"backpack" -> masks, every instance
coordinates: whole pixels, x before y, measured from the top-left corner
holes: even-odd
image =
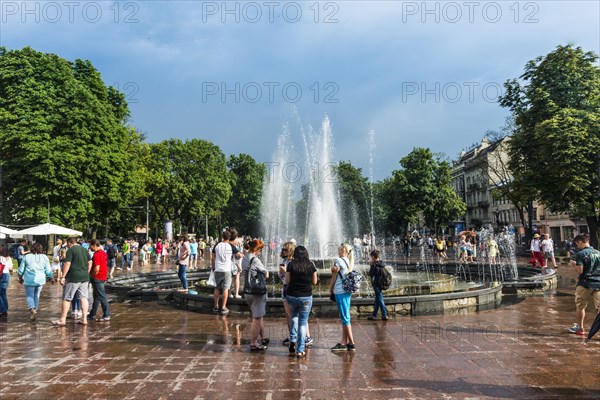
[[[363,279],[363,277],[360,273],[355,270],[350,271],[345,277],[341,274],[341,269],[340,274],[341,277],[343,290],[346,292],[354,293],[359,290]],[[342,259],[347,266],[348,268],[348,265],[344,259]]]
[[[393,279],[392,275],[386,267],[382,266],[380,267],[379,267],[376,274],[374,278],[374,282],[377,287],[382,290],[388,290],[391,285]]]
[[[13,254],[12,258],[18,261],[20,261],[22,257],[22,256],[19,251],[20,245],[18,245],[13,247]]]
[[[115,246],[116,245],[112,244],[108,246],[107,247],[107,255],[109,259],[115,258],[116,256],[116,251]]]

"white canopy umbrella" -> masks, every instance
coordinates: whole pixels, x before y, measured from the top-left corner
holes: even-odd
[[[82,232],[52,224],[48,223],[43,224],[18,231],[18,234],[25,235],[53,235],[78,236],[82,236]]]
[[[16,235],[20,237],[20,233],[17,231],[0,225],[0,239],[2,239],[6,237],[6,235]]]

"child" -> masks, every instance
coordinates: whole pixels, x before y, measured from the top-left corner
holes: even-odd
[[[369,274],[375,294],[375,300],[373,314],[367,318],[370,320],[374,320],[376,319],[379,308],[381,308],[382,320],[387,321],[388,319],[387,310],[383,299],[382,290],[378,285],[377,277],[382,273],[379,269],[386,267],[380,259],[380,250],[372,250],[370,254],[371,258],[370,262],[371,268],[370,266]]]

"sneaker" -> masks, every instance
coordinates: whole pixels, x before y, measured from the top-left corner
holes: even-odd
[[[289,346],[290,342],[289,338],[287,338],[283,340],[282,343],[283,346]]]
[[[579,330],[574,333],[577,335],[579,335],[584,336],[586,333],[583,328],[580,328]]]
[[[240,295],[233,296],[237,299],[241,299],[243,297],[241,295]]]
[[[334,347],[331,348],[331,351],[335,352],[338,351],[347,351],[348,349],[346,345],[342,345],[341,343],[337,343]]]
[[[223,315],[227,314],[229,313],[229,309],[228,308],[224,308],[220,310],[220,314]]]
[[[312,347],[314,340],[312,337],[308,336],[307,335],[305,342],[305,347]]]
[[[294,356],[296,351],[296,344],[292,342],[290,342],[289,347],[289,354],[290,356]]]
[[[37,319],[36,318],[37,312],[35,308],[32,308],[30,311],[30,321],[33,322]]]
[[[577,323],[574,323],[574,325],[572,327],[568,328],[569,332],[573,333],[577,333],[577,331],[581,329]]]
[[[218,313],[219,312],[219,308],[218,307],[214,307],[213,310],[213,312]]]
[[[385,317],[382,317],[383,322],[384,321],[387,321],[389,319],[386,315]]]
[[[355,344],[349,344],[345,347],[347,347],[347,351],[355,351],[356,349]]]
[[[108,322],[110,321],[110,317],[102,317],[95,320],[98,322]]]
[[[377,319],[373,316],[370,316],[366,318],[369,320],[373,320]]]

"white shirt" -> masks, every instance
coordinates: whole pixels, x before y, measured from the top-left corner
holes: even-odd
[[[233,260],[232,259],[233,253],[232,244],[228,242],[219,242],[215,247],[214,251],[215,263],[215,272],[227,272],[231,273]]]
[[[554,252],[553,245],[553,241],[550,237],[550,239],[544,239],[541,244],[544,250],[544,252],[548,252],[550,253]]]
[[[10,268],[11,270],[13,265],[12,258],[10,257],[1,257],[0,255],[0,263],[5,265],[5,266],[3,273],[5,274],[9,274],[10,272]]]
[[[531,242],[530,252],[531,251],[536,252],[540,252],[540,240],[538,239],[533,239]]]

